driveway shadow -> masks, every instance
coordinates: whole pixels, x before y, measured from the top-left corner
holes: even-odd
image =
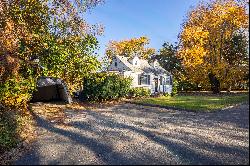
[[[147,138],[150,142],[165,148],[174,156],[173,163],[188,164],[203,164],[210,165],[230,163],[234,163],[239,164],[237,162],[245,164],[249,164],[249,150],[243,147],[228,145],[207,141],[205,136],[200,133],[196,133],[194,132],[190,134],[189,130],[196,129],[209,130],[210,124],[213,128],[214,124],[218,122],[220,115],[208,113],[197,118],[195,113],[185,112],[187,113],[177,112],[171,112],[167,113],[161,110],[149,108],[138,107],[134,105],[128,104],[114,107],[110,107],[108,112],[115,115],[111,117],[103,111],[87,110],[81,110],[86,114],[88,121],[80,120],[76,120],[69,123],[69,125],[78,130],[74,132],[70,130],[59,128],[47,120],[42,118],[33,112],[32,113],[37,122],[37,126],[55,134],[63,136],[69,139],[72,145],[72,150],[78,150],[74,148],[74,145],[83,146],[93,153],[101,162],[101,164],[116,165],[153,164],[171,164],[172,159],[162,158],[157,158],[152,154],[158,152],[150,152],[145,149],[142,154],[131,154],[130,156],[126,153],[117,150],[114,146],[118,140],[126,141],[130,141],[130,135],[127,135],[121,132],[121,130],[129,131],[141,136]],[[55,159],[52,159],[43,163],[41,159],[43,155],[39,154],[37,150],[40,147],[34,147],[32,151],[26,154],[13,164],[21,164],[25,165],[34,164],[59,164],[63,163],[78,164],[79,162],[68,158],[70,153],[59,156]],[[160,132],[156,127],[161,127],[162,124],[174,125],[180,128],[184,126],[187,131],[183,130],[178,130],[168,133]],[[155,123],[154,127],[141,123],[141,127],[134,122],[130,124],[129,119],[134,118],[136,123],[138,118],[142,118],[144,117]],[[80,133],[82,132],[89,132],[97,137],[89,137]],[[220,127],[221,130],[230,131],[234,129],[232,129]],[[123,116],[124,122],[117,118],[117,116]],[[232,137],[234,133],[230,133],[228,137]],[[234,121],[228,121],[226,122],[234,123]],[[235,161],[239,159],[244,159],[241,161]],[[233,156],[231,159],[227,156]],[[246,139],[242,136],[243,141]],[[195,123],[197,125],[191,125]],[[103,140],[98,138],[104,138]]]
[[[240,128],[247,129],[249,129],[249,104],[244,104],[236,106],[223,110],[214,111],[210,112],[205,112],[191,111],[176,109],[168,109],[155,106],[155,107],[146,106],[146,107],[141,105],[135,104],[127,104],[123,105],[118,105],[114,107],[113,108],[113,112],[114,110],[116,114],[120,114],[132,117],[141,117],[147,115],[145,114],[150,114],[152,115],[157,114],[157,116],[165,117],[169,117],[172,115],[174,116],[173,120],[179,119],[182,121],[192,121],[199,122],[203,124],[212,125],[218,123],[228,123]],[[136,112],[128,111],[129,110],[136,109],[141,111],[134,111]],[[171,121],[171,118],[168,119]],[[195,117],[199,116],[199,118]]]
[[[169,150],[180,159],[181,163],[190,164],[207,164],[211,165],[218,164],[223,164],[223,162],[218,158],[207,156],[199,152],[194,150],[183,144],[174,142],[167,138],[171,138],[178,139],[182,140],[182,138],[177,135],[172,134],[172,136],[166,136],[147,130],[143,129],[140,127],[131,126],[123,123],[120,123],[116,122],[108,117],[92,111],[87,112],[100,122],[99,126],[100,125],[110,127],[110,128],[125,129],[132,131],[146,137],[157,144],[159,144],[165,147]],[[230,153],[239,155],[246,159],[250,152],[244,149],[240,149],[235,147],[225,146],[218,144],[211,144],[203,142],[199,142],[195,141],[194,143],[197,147],[209,150],[215,150],[220,153]]]
[[[78,144],[86,147],[93,152],[106,164],[112,164],[110,165],[119,164],[134,164],[137,162],[123,156],[122,154],[113,151],[112,147],[102,143],[92,138],[89,138],[84,136],[77,133],[71,132],[70,131],[54,127],[50,122],[40,117],[34,113],[32,111],[32,114],[36,120],[37,124],[37,126],[45,129],[50,132],[62,135],[68,138],[74,142],[74,144]],[[33,151],[17,160],[14,164],[23,165],[40,164],[39,161],[39,155],[33,150]],[[55,161],[50,161],[51,164],[54,164],[59,163],[59,159]],[[108,158],[106,157],[108,153],[112,153],[112,158]],[[75,164],[77,163],[72,163]]]

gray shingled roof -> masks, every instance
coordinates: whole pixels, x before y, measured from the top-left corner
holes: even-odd
[[[159,63],[157,61],[157,67],[155,68],[149,64],[148,60],[140,59],[140,66],[134,66],[129,62],[129,58],[128,57],[116,55],[116,57],[128,67],[131,71],[135,72],[152,73],[157,74],[155,75],[162,74],[171,74],[165,70],[165,69],[161,67]]]

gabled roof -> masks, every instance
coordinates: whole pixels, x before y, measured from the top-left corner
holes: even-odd
[[[116,55],[117,58],[132,71],[134,72],[151,73],[153,73],[157,75],[162,74],[166,74],[170,75],[170,73],[165,70],[165,69],[161,67],[159,63],[157,61],[157,67],[155,67],[149,64],[148,60],[138,58],[140,59],[140,64],[139,66],[135,66],[133,65],[129,62],[129,58],[128,57]]]
[[[116,55],[117,59],[118,59],[126,66],[132,71],[133,71],[133,66],[128,60],[129,58],[128,57]]]

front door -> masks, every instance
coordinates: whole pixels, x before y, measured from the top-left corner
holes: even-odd
[[[155,86],[155,92],[158,92],[158,78],[154,78]]]

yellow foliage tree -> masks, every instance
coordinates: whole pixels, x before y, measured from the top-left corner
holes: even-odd
[[[130,40],[114,41],[110,41],[108,45],[106,50],[106,54],[110,60],[114,55],[118,55],[130,57],[134,55],[137,55],[141,57],[142,58],[147,59],[156,52],[154,48],[147,48],[144,46],[148,45],[150,40],[147,37],[143,36],[142,37],[129,39]]]
[[[235,80],[239,82],[242,81],[248,72],[248,64],[249,58],[247,50],[247,42],[248,20],[249,16],[247,12],[247,3],[243,1],[225,0],[214,0],[206,3],[204,2],[199,3],[194,9],[189,12],[186,20],[183,25],[183,28],[179,36],[180,45],[178,51],[178,57],[182,59],[183,66],[185,67],[189,80],[207,87],[210,82],[213,93],[218,93],[222,87],[229,89],[235,84]]]

